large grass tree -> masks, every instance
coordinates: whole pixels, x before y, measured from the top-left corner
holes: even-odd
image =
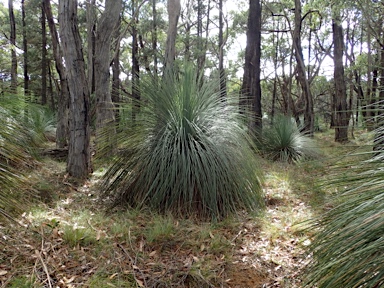
[[[365,152],[360,157],[369,157],[369,160],[364,160],[358,164],[354,163],[342,168],[348,170],[348,176],[339,177],[334,184],[344,190],[338,197],[336,203],[340,203],[336,207],[318,219],[314,220],[312,227],[321,229],[314,238],[310,247],[311,259],[306,275],[306,287],[368,287],[375,288],[384,286],[384,167],[383,163],[384,155],[382,150],[373,150],[369,153]],[[376,132],[383,140],[383,126]]]
[[[238,111],[238,105],[229,99],[223,102],[215,83],[201,82],[195,69],[187,67],[180,74],[168,73],[160,82],[154,79],[143,80],[140,86],[142,111],[133,127],[123,130],[120,134],[120,152],[105,174],[103,184],[104,195],[110,196],[115,204],[123,203],[136,207],[146,206],[163,213],[170,212],[179,216],[189,216],[210,219],[220,219],[242,209],[254,210],[263,206],[260,173],[257,166],[257,159],[250,138],[242,125],[241,116]]]

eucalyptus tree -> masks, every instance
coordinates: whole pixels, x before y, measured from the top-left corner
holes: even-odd
[[[41,20],[40,18],[41,24],[42,37],[41,48],[41,104],[46,106],[47,102],[47,72],[48,68],[47,49],[47,37],[46,24],[46,20],[45,13],[43,5],[43,1],[42,0],[40,4],[41,10]]]
[[[85,70],[85,64],[83,56],[81,39],[78,26],[77,11],[77,0],[60,0],[59,5],[59,18],[61,42],[63,46],[63,54],[67,68],[66,71],[70,95],[69,108],[70,117],[69,118],[69,144],[67,164],[67,170],[70,176],[80,178],[84,178],[88,176],[91,170],[90,139],[90,114],[89,116],[90,107],[89,98],[90,98]]]
[[[244,73],[241,93],[244,98],[240,103],[242,111],[247,111],[249,108],[249,113],[252,115],[249,123],[249,127],[252,132],[259,133],[262,128],[262,117],[261,96],[260,73],[261,43],[261,4],[260,0],[249,0],[249,9],[247,29],[247,42],[245,54]]]
[[[96,140],[98,146],[100,141],[107,141],[111,145],[108,149],[111,153],[115,147],[113,145],[113,140],[115,132],[114,125],[114,115],[113,106],[110,89],[110,74],[111,52],[111,42],[114,30],[117,26],[122,8],[122,0],[106,0],[105,5],[105,9],[100,17],[96,32],[95,53],[94,65],[95,73],[96,114]],[[106,144],[102,146],[106,149]]]
[[[16,24],[13,5],[13,0],[8,0],[9,19],[10,23],[10,34],[9,39],[11,46],[11,63],[12,61],[11,70],[11,92],[16,94],[17,90],[17,66],[16,43]]]
[[[28,59],[28,47],[27,34],[26,25],[25,4],[25,0],[21,0],[22,20],[22,42],[24,63],[23,64],[24,85],[24,93],[26,97],[29,93],[29,85],[28,66],[29,66]]]
[[[58,102],[58,116],[56,138],[56,144],[58,148],[64,148],[68,143],[68,123],[69,101],[69,90],[66,72],[66,68],[63,62],[63,53],[60,41],[53,14],[50,0],[43,0],[43,5],[44,11],[46,16],[51,38],[52,44],[53,56],[57,73],[58,73],[60,82]]]
[[[219,79],[220,97],[225,98],[227,93],[226,88],[226,74],[224,66],[224,55],[225,51],[224,47],[226,42],[224,38],[224,21],[223,4],[223,0],[219,0],[218,6],[219,12],[219,36],[218,41],[219,51],[219,55],[218,59],[219,63]]]
[[[303,51],[301,42],[302,24],[304,20],[305,16],[310,15],[308,13],[302,17],[302,9],[301,0],[295,0],[295,13],[294,20],[295,24],[293,34],[293,42],[294,54],[296,59],[298,76],[297,77],[304,95],[305,108],[304,111],[304,131],[308,133],[309,135],[313,135],[314,129],[314,113],[313,100],[309,81],[307,77],[306,69],[304,61]]]
[[[132,115],[132,121],[135,121],[139,111],[139,107],[138,102],[140,99],[140,93],[138,88],[140,79],[140,71],[139,58],[138,31],[137,27],[138,21],[138,13],[136,13],[137,8],[137,4],[135,0],[132,0],[132,14],[134,18],[132,20],[133,24],[131,29],[132,41],[132,92],[132,98],[134,99]]]
[[[181,5],[180,0],[168,0],[167,2],[168,20],[169,18],[165,52],[165,59],[164,63],[165,71],[173,66],[176,55],[176,39],[178,22],[181,10]]]
[[[335,133],[335,141],[343,143],[348,141],[348,126],[350,114],[348,107],[345,81],[344,70],[343,58],[344,52],[344,40],[343,31],[340,14],[337,8],[333,10],[332,24],[334,52],[333,54],[334,66],[334,74],[335,92],[333,100],[333,106],[335,109],[335,117],[334,121]]]

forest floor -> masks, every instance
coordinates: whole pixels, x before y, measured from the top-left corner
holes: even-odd
[[[355,139],[346,145],[334,144],[331,133],[318,134],[315,138],[324,155],[318,160],[295,165],[261,159],[261,166],[265,174],[264,189],[267,209],[262,213],[251,215],[244,213],[217,223],[208,223],[187,219],[176,219],[170,216],[158,215],[148,211],[106,211],[98,201],[97,184],[103,172],[101,168],[95,171],[90,179],[81,183],[69,179],[65,173],[65,163],[44,157],[42,164],[29,175],[30,190],[37,191],[43,203],[28,205],[24,214],[18,218],[18,223],[9,222],[0,224],[0,287],[195,287],[236,287],[240,288],[255,287],[301,287],[303,269],[310,256],[305,253],[313,232],[305,229],[304,222],[329,209],[326,199],[331,192],[324,188],[323,184],[332,166],[347,152],[354,150],[360,140],[365,139],[365,133],[361,131]]]

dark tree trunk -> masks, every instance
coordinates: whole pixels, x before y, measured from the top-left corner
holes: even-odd
[[[69,142],[67,166],[67,170],[70,175],[77,178],[86,178],[91,171],[90,142],[90,113],[89,94],[85,69],[85,64],[82,51],[81,37],[78,29],[77,18],[77,0],[60,0],[59,5],[59,17],[61,41],[63,46],[63,53],[67,69],[67,75],[70,93]]]
[[[41,85],[41,104],[46,106],[47,102],[47,68],[48,64],[47,59],[47,52],[46,45],[47,47],[46,26],[45,13],[44,11],[43,2],[41,2],[41,20],[42,38],[41,55],[42,53],[41,66],[41,78],[42,76]]]
[[[313,136],[314,128],[314,115],[313,100],[311,92],[310,87],[309,81],[308,81],[305,67],[303,53],[301,43],[301,30],[302,26],[301,5],[301,0],[295,0],[295,27],[293,35],[293,43],[295,52],[295,56],[297,64],[298,80],[304,95],[305,102],[304,119],[304,124],[303,131],[307,133],[308,135]]]
[[[21,0],[22,18],[22,28],[23,48],[23,55],[24,61],[23,66],[24,86],[24,94],[26,102],[29,102],[28,96],[29,94],[29,84],[28,65],[29,65],[28,60],[28,52],[27,37],[27,33],[26,28],[27,30],[25,11],[25,0]]]
[[[56,110],[54,97],[53,82],[53,76],[51,70],[51,65],[49,61],[47,68],[48,66],[48,71],[49,87],[48,89],[49,91],[51,110],[54,111]]]
[[[56,69],[59,75],[60,85],[59,89],[58,106],[58,121],[56,135],[56,144],[58,148],[64,148],[68,143],[68,125],[69,97],[69,89],[66,74],[65,68],[63,64],[63,54],[61,50],[60,43],[55,23],[53,17],[50,0],[43,0],[43,5],[49,28],[52,41],[53,57],[54,55]]]
[[[261,5],[260,0],[249,0],[249,11],[247,29],[247,41],[245,55],[245,60],[243,81],[241,91],[242,96],[245,100],[240,102],[241,108],[244,111],[249,110],[252,116],[249,125],[250,130],[256,133],[260,133],[262,129],[261,88],[260,81],[260,68],[261,46]]]
[[[112,88],[111,97],[115,107],[115,119],[118,124],[120,117],[119,113],[120,91],[120,30],[121,29],[117,28],[115,33],[115,37],[114,37],[116,42],[114,56],[112,64]],[[119,20],[118,27],[120,27],[121,19],[120,17]]]
[[[349,114],[347,102],[346,86],[344,74],[343,55],[344,48],[343,39],[343,31],[339,19],[333,19],[332,24],[333,31],[334,51],[334,71],[335,93],[334,101],[335,115],[334,123],[335,133],[335,141],[338,142],[343,143],[348,141],[348,132]]]
[[[138,57],[138,52],[139,54],[138,47],[139,49],[138,42],[138,33],[137,28],[138,20],[136,17],[133,19],[132,32],[132,85],[132,97],[134,101],[132,108],[132,119],[134,123],[139,112],[140,107],[139,103],[140,99],[139,85],[140,79],[140,69]],[[136,15],[136,1],[132,0],[132,15]]]
[[[223,10],[223,0],[219,0],[219,67],[220,95],[222,99],[225,99],[227,95],[226,86],[226,75],[224,67],[224,45],[225,45],[223,36],[224,32]]]
[[[157,0],[152,0],[152,12],[153,16],[152,35],[152,49],[153,53],[154,69],[154,73],[155,77],[157,76],[158,72],[158,65],[157,46],[157,11],[156,6]]]
[[[16,25],[13,7],[13,0],[9,0],[8,3],[9,14],[10,24],[10,33],[11,53],[11,93],[17,93],[17,65],[16,44]]]

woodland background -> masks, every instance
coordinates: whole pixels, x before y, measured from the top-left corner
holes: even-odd
[[[383,139],[382,103],[384,96],[384,3],[380,1],[329,1],[315,0],[301,1],[159,0],[143,1],[9,0],[0,5],[0,156],[0,283],[2,287],[354,287],[380,287],[384,285],[383,212]]]

